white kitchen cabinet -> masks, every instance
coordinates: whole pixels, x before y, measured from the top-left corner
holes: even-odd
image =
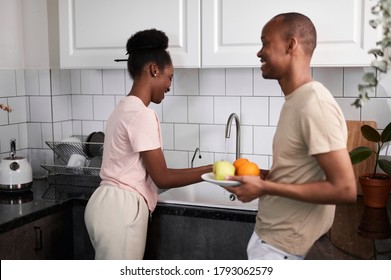
[[[169,50],[175,67],[200,67],[200,0],[145,0],[141,1],[131,0],[59,0],[60,57],[60,68],[126,68],[126,62],[115,62],[114,59],[126,59],[126,42],[131,35],[140,30],[155,28],[164,31],[169,38]]]
[[[266,22],[279,13],[290,12],[300,12],[310,17],[317,29],[318,43],[312,61],[312,66],[369,66],[372,57],[366,53],[371,48],[375,47],[377,33],[368,24],[371,15],[370,8],[375,1],[363,0],[331,0],[327,1],[317,0],[276,0],[272,1],[266,0],[202,0],[202,67],[258,67],[260,63],[256,55],[261,46],[260,37],[262,28]]]

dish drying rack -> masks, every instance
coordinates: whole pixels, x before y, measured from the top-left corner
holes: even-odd
[[[66,175],[80,175],[99,176],[100,171],[100,167],[90,167],[91,159],[94,158],[102,158],[103,154],[103,143],[85,142],[75,142],[53,141],[44,141],[49,147],[56,155],[55,159],[54,164],[41,164],[41,166],[49,172],[49,175],[57,175],[61,174]],[[68,161],[72,154],[78,154],[82,155],[86,157],[86,165],[83,167],[75,167],[67,166]],[[74,136],[82,141],[86,141],[86,136]]]

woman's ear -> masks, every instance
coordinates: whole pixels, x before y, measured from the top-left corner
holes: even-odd
[[[156,64],[151,63],[149,69],[150,67],[150,73],[152,77],[156,77],[158,72],[158,68]]]

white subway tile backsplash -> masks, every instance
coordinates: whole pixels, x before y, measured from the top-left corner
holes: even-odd
[[[360,120],[361,110],[352,105],[352,104],[354,100],[349,98],[337,98],[336,100],[340,107],[343,113],[346,120]]]
[[[163,107],[162,103],[158,104],[153,103],[151,102],[148,107],[155,111],[158,116],[159,120],[162,121],[163,117]]]
[[[377,98],[378,97],[391,97],[391,71],[390,71],[386,74],[381,74],[379,78],[380,79],[379,82],[376,93]]]
[[[280,115],[281,110],[283,105],[285,101],[285,98],[283,97],[270,97],[270,101],[269,112],[270,112],[269,119],[269,125],[274,126],[276,126],[278,122]]]
[[[213,111],[214,105],[214,98],[211,96],[189,96],[188,99],[189,123],[213,123],[214,117]]]
[[[125,85],[125,70],[103,70],[103,94],[106,95],[125,95],[126,91],[125,90],[126,83]]]
[[[334,97],[339,97],[343,96],[343,68],[329,67],[324,67],[322,68],[313,68],[313,72],[312,70],[314,80],[316,80],[323,84],[330,91]]]
[[[30,118],[31,122],[52,122],[52,110],[51,97],[49,96],[30,96],[29,98]]]
[[[27,127],[28,135],[28,147],[31,148],[42,148],[43,144],[42,133],[42,128],[41,123],[28,123]]]
[[[182,151],[173,151],[165,150],[164,153],[165,158],[167,165],[168,168],[185,168],[189,167],[189,159],[188,152]]]
[[[10,124],[19,123],[23,123],[27,122],[26,98],[23,96],[19,96],[21,97],[14,97],[8,98],[8,102],[9,106],[14,110],[9,114],[9,120]]]
[[[187,117],[188,111],[187,97],[183,96],[166,96],[163,102],[163,116],[162,121],[164,122],[168,122],[187,123],[188,121]]]
[[[230,138],[226,140],[225,135],[225,125],[200,125],[200,150],[208,152],[213,152],[226,153],[224,152],[232,153],[236,153],[236,130],[234,125],[232,128]]]
[[[9,123],[9,113],[4,112],[4,113],[0,111],[0,129],[2,125],[3,126],[10,124]],[[3,104],[7,104],[6,99],[4,98],[0,98],[0,103]],[[0,131],[1,133],[1,129]]]
[[[245,126],[241,125],[241,129],[240,134],[241,135],[240,142],[241,142],[240,149],[240,153],[243,154],[253,154],[253,126]]]
[[[114,109],[115,107],[115,96],[93,96],[93,102],[94,120],[107,120]]]
[[[0,69],[0,97],[5,97],[16,96],[16,75],[15,70],[12,70]]]
[[[174,125],[172,124],[162,123],[161,126],[162,139],[163,143],[163,147],[161,148],[166,149],[173,150],[174,148]]]
[[[173,85],[174,91],[174,95],[199,95],[199,80],[198,69],[176,69],[174,73]]]
[[[19,125],[15,124],[13,124],[11,125],[2,126],[1,128],[0,139],[0,152],[3,153],[9,153],[10,149],[10,139],[14,138],[18,140],[20,138],[19,135]],[[19,149],[18,147],[19,144],[17,143],[17,149]]]
[[[81,94],[81,70],[71,70],[70,74],[71,84],[71,94]]]
[[[248,125],[267,125],[269,120],[269,106],[267,97],[241,97],[241,124]]]
[[[38,70],[28,69],[26,70],[25,71],[25,79],[26,95],[39,95],[39,75]]]
[[[164,152],[170,167],[182,168],[190,165],[195,148],[200,147],[203,159],[195,158],[195,166],[208,164],[227,155],[229,160],[235,160],[236,144],[236,129],[234,121],[230,139],[225,139],[225,127],[229,115],[234,112],[239,115],[241,124],[241,155],[255,161],[262,168],[269,169],[272,163],[272,141],[281,110],[285,100],[277,81],[264,79],[259,68],[225,69],[175,69],[171,90],[160,105],[151,103],[149,107],[155,110],[161,122]],[[0,112],[0,153],[9,152],[9,140],[12,136],[18,139],[21,150],[47,151],[52,154],[44,142],[51,139],[58,140],[74,135],[88,135],[95,131],[104,131],[107,119],[119,101],[129,93],[133,83],[126,70],[100,70],[34,69],[22,70],[7,69],[0,71],[0,102],[9,105],[15,110],[11,114]],[[363,73],[371,68],[356,68],[312,68],[313,77],[325,85],[334,95],[344,114],[346,119],[361,120],[375,120],[382,130],[389,121],[391,113],[391,73],[381,77],[377,92],[371,94],[372,98],[361,110],[351,105],[358,95],[357,85],[361,80]]]
[[[67,95],[71,93],[71,70],[66,69],[62,69],[60,72],[61,90],[61,94],[67,94]]]
[[[41,127],[42,133],[42,148],[50,148],[46,145],[45,141],[53,141],[53,131],[52,124],[50,123],[42,123]]]
[[[200,85],[200,95],[204,95],[217,96],[224,95],[226,94],[225,81],[225,69],[200,69],[199,73]]]
[[[261,70],[258,68],[254,68],[253,70],[254,96],[282,96],[282,93],[279,85],[277,81],[275,80],[264,79],[262,76]]]
[[[72,95],[72,115],[73,119],[86,120],[93,120],[93,99],[91,95]]]
[[[193,167],[197,167],[206,165],[214,163],[214,153],[211,153],[205,152],[201,150],[199,153],[198,151],[194,158],[193,165]],[[194,151],[192,151],[188,153],[189,159],[189,166],[191,166],[191,162],[194,155]],[[201,158],[199,158],[199,155],[201,155]]]
[[[362,120],[375,120],[379,129],[384,129],[386,126],[391,120],[391,99],[383,98],[371,98],[370,102],[367,103],[362,109]]]
[[[239,117],[239,119],[241,114],[240,108],[241,110],[241,106],[240,97],[223,97],[217,96],[215,97],[214,98],[214,123],[217,124],[226,124],[228,119],[231,114],[232,113],[236,113]]]
[[[226,96],[253,96],[253,72],[251,68],[230,68],[226,70]]]
[[[195,150],[198,146],[199,148],[199,125],[193,124],[175,124],[174,127],[174,146],[175,150],[186,150],[190,151]]]
[[[51,90],[50,85],[51,85],[50,78],[50,70],[48,69],[40,69],[39,71],[38,69],[39,85],[39,95],[49,96],[51,94]]]
[[[84,94],[102,94],[103,92],[103,85],[102,70],[81,70],[81,93]]]
[[[51,72],[51,83],[52,95],[60,95],[61,93],[61,84],[60,69],[52,69]]]
[[[357,97],[359,93],[358,88],[358,84],[362,82],[362,77],[366,71],[371,71],[371,69],[359,67],[352,67],[350,68],[344,68],[344,83],[343,96],[346,97]],[[370,93],[369,96],[374,96],[374,93]]]
[[[254,153],[258,155],[271,155],[272,153],[272,142],[275,132],[276,128],[274,127],[254,127]]]
[[[88,136],[90,133],[100,131],[104,132],[104,123],[101,121],[82,121],[82,131],[81,135]]]
[[[19,69],[17,70],[16,71],[16,88],[17,96],[25,96],[26,94],[25,77],[25,71],[20,69]]]
[[[21,149],[25,149],[29,148],[28,143],[28,125],[27,123],[23,123],[18,125],[18,136],[17,140],[18,144]]]
[[[53,121],[56,122],[61,121],[65,121],[71,119],[71,96],[69,95],[60,95],[58,96],[54,96],[52,97],[53,115]]]

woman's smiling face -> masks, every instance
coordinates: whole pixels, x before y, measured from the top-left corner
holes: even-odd
[[[154,89],[153,95],[151,101],[159,105],[164,98],[166,93],[170,92],[171,82],[172,84],[173,74],[174,70],[173,65],[167,65],[165,68],[158,72],[157,76],[155,77],[156,81],[156,85]]]

